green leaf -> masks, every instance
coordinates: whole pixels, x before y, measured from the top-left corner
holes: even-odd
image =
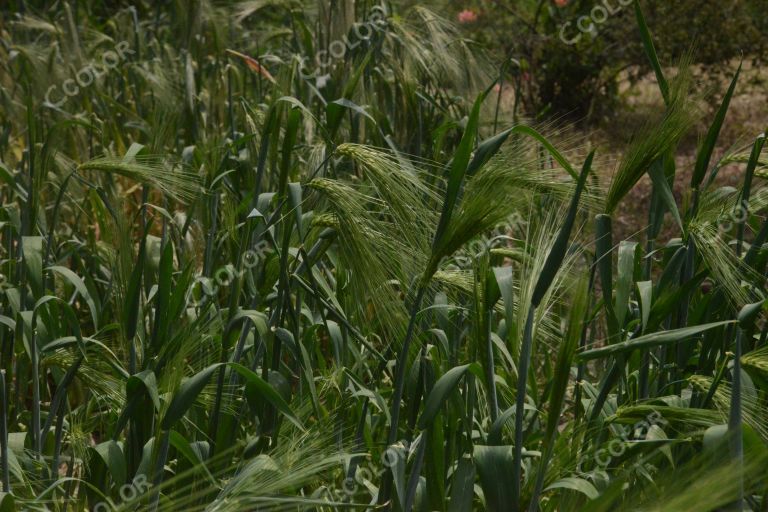
[[[95,300],[91,295],[87,287],[82,279],[70,269],[62,266],[51,266],[46,269],[57,273],[66,279],[77,291],[81,295],[88,305],[93,322],[95,330],[98,330],[98,319],[100,312]]]
[[[362,116],[369,120],[375,125],[376,121],[364,108],[350,100],[345,98],[340,98],[328,103],[326,107],[326,115],[328,122],[329,133],[334,137],[343,118],[344,109],[349,110]]]
[[[217,485],[217,482],[210,472],[205,462],[192,447],[187,439],[179,433],[171,429],[169,436],[170,444],[182,455],[188,460],[195,469],[202,469],[208,478],[211,484]]]
[[[0,162],[0,181],[5,182],[7,186],[11,189],[15,189],[15,193],[24,201],[26,202],[28,197],[28,193],[22,186],[15,178],[14,174],[10,171],[6,165]]]
[[[563,489],[569,489],[583,494],[589,498],[590,500],[595,499],[599,496],[597,489],[588,481],[582,478],[570,477],[565,477],[550,485],[544,490]]]
[[[448,180],[443,207],[434,239],[434,245],[438,245],[451,219],[467,169],[475,138],[482,103],[485,98],[485,94],[480,94],[475,101],[461,140],[449,165],[448,174]]]
[[[467,168],[466,176],[471,177],[486,163],[495,155],[512,132],[512,129],[508,129],[480,142],[475,151],[474,155]]]
[[[538,306],[552,283],[567,253],[568,247],[568,243],[578,210],[579,199],[591,168],[591,164],[594,156],[594,150],[588,156],[585,162],[578,180],[566,217],[555,241],[548,255],[535,287],[531,301],[533,307]]]
[[[612,253],[613,247],[612,220],[610,215],[604,214],[600,214],[595,217],[595,258],[601,286],[602,290],[603,300],[606,311],[606,318],[608,329],[609,341],[615,340],[619,330],[618,324],[615,313],[613,309],[613,268]]]
[[[650,281],[642,281],[636,283],[638,289],[638,293],[641,311],[643,332],[645,332],[648,322],[652,305],[653,289],[653,283]]]
[[[639,4],[638,0],[634,0],[634,4],[636,19],[639,27],[644,50],[654,72],[665,103],[668,107],[670,101],[669,86],[664,76],[655,48],[652,37]]]
[[[451,489],[450,502],[448,508],[448,512],[463,512],[472,509],[472,505],[474,493],[475,467],[470,456],[468,454],[461,457],[458,462],[456,470],[453,475]]]
[[[134,375],[130,376],[126,383],[126,395],[129,400],[139,393],[146,393],[154,405],[156,411],[160,411],[160,402],[156,378],[154,372],[148,369]]]
[[[286,129],[283,141],[282,154],[280,169],[280,176],[278,188],[278,193],[281,198],[286,196],[288,182],[290,171],[291,155],[296,144],[299,124],[301,117],[301,110],[296,108],[292,108],[289,113]]]
[[[575,289],[568,317],[568,328],[565,336],[559,346],[557,359],[552,378],[544,441],[544,448],[536,478],[536,483],[531,501],[532,505],[539,501],[539,496],[544,483],[548,463],[553,452],[557,430],[561,420],[561,412],[571,375],[571,369],[573,358],[582,335],[582,328],[589,303],[588,281],[583,277]],[[535,510],[532,506],[530,510]]]
[[[246,381],[252,390],[258,392],[261,397],[270,403],[290,421],[300,429],[304,431],[304,426],[281,395],[268,383],[251,370],[239,364],[229,363],[233,370],[240,374]]]
[[[731,101],[742,68],[742,64],[740,64],[735,74],[711,125],[703,142],[699,149],[695,166],[691,181],[691,187],[697,189],[701,183],[709,166],[711,158]]]
[[[126,331],[126,337],[129,341],[133,339],[136,334],[138,323],[141,289],[142,276],[145,263],[146,243],[146,236],[150,230],[148,225],[145,230],[145,234],[141,242],[136,263],[132,271],[129,281],[125,299],[123,322],[123,326]]]
[[[144,145],[134,142],[133,142],[124,155],[123,160],[124,163],[132,163],[138,155],[142,153],[142,152],[146,153]]]
[[[118,487],[124,485],[126,481],[127,469],[125,457],[121,448],[117,442],[113,440],[109,440],[88,449],[101,460],[109,472],[115,485]]]
[[[665,205],[672,215],[681,232],[684,231],[682,220],[673,194],[671,188],[664,171],[664,158],[655,160],[649,169],[648,173],[656,190],[659,194]]]
[[[498,418],[494,421],[489,430],[486,443],[490,445],[500,445],[502,442],[502,437],[503,429],[507,422],[515,413],[515,406],[510,407],[500,414]]]
[[[514,463],[513,450],[511,446],[487,446],[475,445],[474,450],[474,456],[475,466],[480,478],[480,482],[485,499],[485,510],[492,512],[507,512],[516,501],[513,494],[512,467]]]
[[[17,509],[15,503],[14,497],[12,494],[5,492],[0,492],[0,512],[15,512]]]
[[[728,320],[671,330],[658,332],[649,334],[623,342],[595,349],[584,351],[577,356],[579,360],[586,361],[621,354],[625,354],[637,349],[645,349],[682,341],[690,337],[712,329],[735,323],[733,320]]]
[[[343,366],[344,343],[341,329],[337,323],[331,320],[327,320],[326,323],[328,333],[333,345],[334,355],[337,363],[340,367]]]
[[[704,432],[702,438],[702,445],[705,452],[710,451],[714,451],[723,446],[724,446],[727,439],[728,427],[727,423],[720,425],[714,425],[707,428]]]
[[[542,144],[547,151],[571,176],[574,180],[578,180],[580,177],[565,157],[540,133],[534,129],[528,126],[520,125],[512,128],[512,133],[519,133],[527,135]]]
[[[638,246],[637,242],[623,241],[619,243],[618,258],[618,267],[617,265],[618,276],[616,290],[616,302],[614,308],[618,324],[622,327],[629,307],[629,300],[634,278],[635,261],[638,254]]]
[[[78,346],[83,353],[85,349],[79,321],[75,312],[70,305],[61,298],[50,295],[45,295],[35,303],[30,326],[34,329],[40,329],[41,326],[38,320],[42,306],[53,303],[58,304],[58,313],[62,314],[72,332],[74,333],[74,337],[77,341]],[[48,327],[44,325],[42,327]]]
[[[213,374],[222,363],[216,363],[204,369],[198,373],[184,381],[174,395],[161,423],[162,430],[170,430],[186,413],[196,400],[198,395],[205,387]]]
[[[461,379],[468,370],[480,375],[481,369],[478,363],[472,363],[455,367],[449,370],[442,376],[438,380],[430,392],[425,404],[424,409],[418,423],[418,428],[423,429],[427,427],[434,419],[447,399],[451,395]]]
[[[4,325],[10,329],[11,331],[15,331],[16,326],[16,322],[11,318],[3,315],[0,315],[0,324]]]
[[[303,240],[304,236],[304,231],[302,219],[302,188],[301,183],[288,183],[288,194],[289,204],[294,214],[299,237]]]
[[[156,297],[155,301],[156,305],[156,310],[154,330],[152,334],[152,341],[155,351],[158,352],[166,340],[167,330],[170,321],[169,314],[169,308],[173,286],[172,282],[173,268],[173,244],[169,239],[164,245],[162,250],[158,272],[158,281]]]
[[[742,307],[737,317],[739,324],[742,329],[748,329],[753,324],[755,320],[762,311],[767,301],[761,301],[752,304],[748,304]]]

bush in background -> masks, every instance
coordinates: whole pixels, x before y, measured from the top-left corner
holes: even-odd
[[[476,42],[496,52],[498,57],[506,61],[506,77],[520,93],[520,105],[528,115],[553,115],[593,121],[613,111],[618,100],[620,78],[627,76],[632,82],[649,72],[649,67],[637,34],[633,3],[627,0],[524,0],[517,2],[478,0],[458,8],[457,19]],[[760,12],[759,0],[728,0],[717,3],[697,0],[666,1],[650,0],[641,2],[656,38],[661,64],[670,65],[692,50],[694,63],[702,67],[705,77],[715,80],[720,78],[728,63],[741,55],[757,64],[765,60],[768,23]]]

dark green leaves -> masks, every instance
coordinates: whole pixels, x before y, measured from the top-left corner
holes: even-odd
[[[657,332],[638,337],[631,340],[595,349],[585,351],[579,354],[578,358],[584,361],[602,358],[611,355],[626,354],[634,350],[641,349],[645,349],[677,342],[681,342],[691,337],[709,330],[735,323],[735,321],[727,320],[666,331]]]
[[[434,239],[434,245],[438,244],[451,219],[467,169],[473,147],[477,129],[481,105],[486,96],[482,93],[476,99],[469,117],[461,140],[449,165],[448,172],[448,180],[443,207]]]
[[[99,318],[100,310],[94,298],[89,291],[83,280],[76,274],[68,268],[60,266],[54,266],[46,268],[60,275],[68,281],[77,291],[81,295],[88,305],[93,322],[94,328],[98,329],[99,325],[98,318]]]
[[[648,173],[658,194],[666,207],[670,212],[681,231],[684,231],[682,220],[669,183],[664,172],[663,159],[659,159],[650,166]]]
[[[101,462],[108,471],[114,483],[118,487],[125,484],[127,476],[126,463],[123,452],[117,442],[111,440],[99,444],[90,449],[91,453]]]
[[[479,143],[472,159],[467,167],[466,176],[471,177],[486,163],[496,154],[514,129],[508,129],[493,136]]]
[[[484,446],[476,445],[474,449],[475,466],[480,478],[480,482],[485,499],[486,510],[493,512],[504,512],[519,507],[519,503],[513,493],[513,474],[512,467],[514,463],[513,451],[511,446]]]
[[[273,386],[268,383],[256,374],[240,364],[229,364],[233,370],[240,374],[245,380],[250,389],[260,394],[262,398],[269,402],[273,406],[289,420],[300,429],[304,429],[302,423],[294,413],[286,401]]]
[[[15,512],[17,509],[15,504],[15,500],[12,494],[4,492],[0,492],[0,512]]]
[[[566,255],[568,247],[568,242],[578,210],[579,200],[591,168],[591,164],[594,156],[594,151],[590,153],[585,162],[578,180],[566,217],[538,278],[532,297],[532,304],[534,307],[538,306],[552,283]]]
[[[160,426],[165,430],[169,430],[182,418],[195,402],[198,396],[205,387],[216,370],[221,366],[228,365],[245,379],[248,384],[266,400],[298,427],[303,428],[301,423],[292,411],[287,403],[274,388],[249,369],[241,365],[232,363],[217,363],[206,368],[183,382],[173,397]]]
[[[139,312],[141,293],[142,276],[145,263],[146,243],[146,235],[149,229],[146,229],[140,245],[136,263],[133,268],[128,284],[123,312],[123,326],[125,330],[127,340],[132,341],[137,331]]]
[[[738,315],[739,326],[745,330],[750,328],[758,316],[764,309],[765,305],[765,301],[761,301],[743,306]]]
[[[654,72],[657,80],[658,85],[663,97],[665,104],[669,105],[670,101],[670,97],[669,86],[662,70],[650,32],[639,4],[639,0],[634,0],[634,5],[636,18],[639,28],[644,50]]]
[[[126,384],[126,394],[129,400],[145,395],[150,399],[156,410],[160,410],[160,401],[155,374],[150,370],[145,370],[130,377]]]
[[[186,413],[192,406],[200,393],[208,383],[212,375],[221,364],[214,364],[199,372],[182,383],[178,390],[174,395],[166,411],[160,426],[165,430],[170,430]]]
[[[459,460],[452,482],[450,501],[448,508],[448,512],[463,512],[471,509],[474,493],[475,467],[470,457],[466,455]]]
[[[432,422],[442,406],[454,391],[462,377],[469,371],[476,374],[478,377],[482,377],[482,369],[478,363],[473,363],[456,367],[449,370],[436,382],[427,399],[421,416],[418,422],[418,427],[422,429],[427,427]]]
[[[594,499],[598,497],[599,493],[592,483],[582,478],[570,477],[566,477],[555,482],[549,486],[548,486],[546,490],[561,489],[567,489],[575,491],[585,495],[588,499]]]
[[[691,187],[695,189],[698,188],[705,176],[710,163],[711,158],[731,101],[742,67],[741,63],[736,72],[708,131],[699,149],[695,166],[691,181]]]

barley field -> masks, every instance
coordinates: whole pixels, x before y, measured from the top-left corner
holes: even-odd
[[[742,58],[728,59],[722,87],[700,87],[694,48],[666,62],[643,0],[621,1],[625,36],[640,48],[648,106],[599,145],[558,111],[531,112],[526,89],[535,71],[519,59],[505,59],[473,39],[467,29],[482,28],[482,13],[434,2],[323,0],[13,1],[0,10],[0,511],[253,511],[292,510],[473,511],[768,511],[768,292],[768,157],[765,152],[766,105],[755,97],[742,108],[754,112],[747,139],[726,145],[720,137],[734,97],[743,89]],[[576,7],[576,0],[525,0],[549,16]]]

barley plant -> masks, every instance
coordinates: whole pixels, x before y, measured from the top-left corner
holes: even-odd
[[[717,160],[715,146],[741,71],[734,68],[730,87],[701,96],[687,62],[660,64],[639,2],[626,35],[643,42],[663,107],[636,134],[619,162],[562,133],[554,124],[519,119],[497,109],[498,66],[438,12],[408,3],[293,0],[115,2],[63,1],[4,3],[0,29],[0,510],[107,511],[373,510],[422,511],[767,510],[768,506],[768,325],[765,321],[768,222],[764,133]],[[618,207],[645,174],[653,181],[646,225],[632,238],[617,241],[612,225]],[[675,157],[679,142],[704,125],[695,162],[686,170]],[[721,186],[715,177],[726,164],[742,170],[739,188]],[[693,176],[682,196],[672,192],[675,175]],[[720,105],[712,117],[701,106]]]

